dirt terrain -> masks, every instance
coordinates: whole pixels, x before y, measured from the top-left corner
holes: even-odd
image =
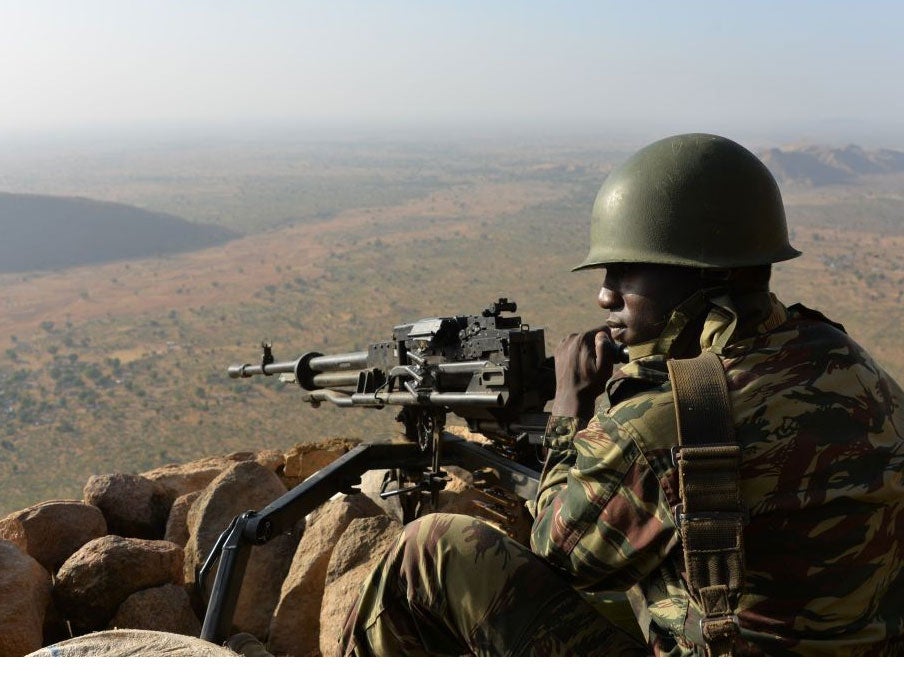
[[[503,295],[516,300],[524,322],[545,328],[548,353],[564,333],[597,325],[602,317],[595,303],[599,272],[569,272],[584,257],[590,208],[608,164],[598,155],[572,148],[533,149],[447,157],[431,166],[429,182],[422,176],[429,159],[409,153],[387,168],[412,183],[381,195],[375,188],[354,206],[346,194],[306,196],[296,207],[307,216],[278,226],[269,220],[228,244],[192,253],[54,271],[0,276],[0,505],[0,514],[46,498],[77,497],[87,475],[100,472],[133,472],[213,454],[290,446],[315,437],[351,435],[363,438],[396,429],[392,413],[307,407],[292,388],[273,380],[229,380],[225,372],[229,364],[257,361],[261,339],[272,340],[278,360],[289,360],[309,350],[340,353],[388,339],[394,325],[428,316],[476,313]],[[818,308],[847,327],[899,380],[904,379],[904,275],[900,255],[904,248],[904,176],[883,174],[853,185],[788,188],[785,193],[793,242],[805,256],[777,266],[773,286],[783,300]],[[366,175],[371,182],[377,159],[357,155],[330,171],[343,182]],[[119,192],[118,197],[160,195],[161,185],[107,183],[100,172],[90,185]],[[196,199],[181,215],[209,210],[186,175],[183,189]],[[259,202],[260,212],[280,221],[291,208]],[[225,186],[222,194],[242,196],[242,189]],[[318,168],[306,165],[303,181],[309,181]]]

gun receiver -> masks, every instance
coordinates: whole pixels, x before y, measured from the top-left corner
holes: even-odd
[[[447,480],[442,466],[454,465],[476,472],[488,471],[500,489],[522,500],[534,499],[543,462],[543,436],[549,416],[543,409],[556,392],[553,358],[545,355],[544,330],[532,329],[514,314],[517,304],[503,297],[479,314],[429,318],[395,326],[390,340],[370,344],[365,351],[328,355],[311,351],[290,362],[276,362],[270,342],[264,341],[260,363],[229,366],[228,375],[233,378],[278,375],[281,380],[295,382],[304,392],[301,398],[317,408],[324,401],[340,407],[401,407],[396,419],[404,425],[407,443],[372,442],[359,445],[260,511],[238,515],[220,537],[198,574],[199,590],[205,591],[204,581],[219,560],[200,637],[222,643],[228,631],[251,546],[264,543],[287,529],[337,492],[354,493],[364,471],[387,468],[397,488],[381,492],[381,498],[400,497],[405,522],[437,504],[438,494]],[[443,431],[448,413],[461,417],[471,432],[482,434],[492,442],[481,446]],[[620,346],[619,360],[627,361],[627,350]]]
[[[427,318],[394,327],[391,340],[370,344],[366,351],[329,355],[311,351],[291,362],[275,362],[270,342],[262,342],[263,353],[259,364],[234,365],[228,368],[229,376],[235,378],[279,375],[283,381],[294,381],[304,390],[303,399],[316,407],[324,401],[340,407],[362,407],[381,408],[388,405],[443,410],[463,418],[472,432],[481,433],[503,445],[539,445],[548,418],[542,407],[554,396],[555,380],[552,358],[546,358],[544,331],[522,324],[520,317],[502,315],[516,310],[516,304],[503,297],[478,315]]]

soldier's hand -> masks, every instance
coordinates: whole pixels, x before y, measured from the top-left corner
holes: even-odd
[[[607,381],[611,377],[616,356],[616,346],[607,327],[600,327],[586,332],[570,334],[561,341],[555,352],[556,393],[551,412],[553,416],[576,416],[586,420],[593,416],[596,398],[603,393]]]

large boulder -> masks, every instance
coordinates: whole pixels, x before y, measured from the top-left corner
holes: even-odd
[[[119,607],[129,596],[137,591],[170,583],[180,585],[183,581],[183,550],[178,545],[165,541],[146,540],[109,535],[87,543],[67,560],[59,570],[53,593],[58,610],[73,626],[76,633],[84,633],[105,628]]]
[[[344,438],[331,438],[318,441],[298,444],[285,454],[285,463],[283,471],[283,481],[289,489],[295,487],[308,477],[334,461],[347,452],[360,442],[356,439]]]
[[[99,508],[78,501],[66,500],[43,502],[11,514],[0,521],[0,538],[9,540],[40,563],[44,568],[53,573],[76,551],[87,542],[107,534],[106,520]]]
[[[119,536],[146,539],[162,539],[165,531],[167,516],[172,502],[162,485],[139,475],[117,474],[91,475],[82,493],[85,503],[95,506],[100,509],[106,520],[108,532]]]
[[[320,613],[327,567],[338,537],[354,519],[383,514],[380,508],[364,495],[352,495],[335,499],[316,509],[309,517],[303,535],[294,555],[291,566],[282,586],[280,598],[270,625],[268,644],[270,651],[277,656],[318,656],[320,643]]]
[[[255,452],[251,460],[279,475],[283,472],[285,464],[285,454],[280,450],[268,450],[266,449]],[[231,459],[233,454],[226,457]]]
[[[164,487],[171,503],[178,497],[205,489],[209,483],[227,469],[239,463],[253,461],[278,474],[282,473],[285,462],[285,454],[279,450],[263,450],[256,452],[237,452],[222,456],[208,457],[181,464],[170,464],[139,474],[148,479],[156,482]]]
[[[320,620],[320,651],[323,656],[337,656],[341,654],[339,640],[348,614],[357,600],[364,581],[384,555],[396,541],[402,530],[402,525],[385,514],[373,517],[360,518],[351,522],[335,545],[327,568]]]
[[[40,648],[43,643],[43,628],[45,612],[51,601],[51,576],[37,561],[8,540],[0,540],[0,656],[23,656]]]
[[[185,548],[185,579],[190,584],[195,584],[197,570],[204,562],[219,536],[228,526],[233,518],[249,510],[260,510],[285,493],[285,487],[274,472],[252,461],[237,463],[216,477],[193,503],[188,513],[188,525],[190,536]],[[278,535],[263,545],[253,546],[244,577],[230,633],[247,632],[262,640],[266,639],[271,616],[278,601],[281,585],[290,564],[298,539],[298,531]],[[209,585],[214,581],[214,571],[204,584]],[[209,589],[202,593],[209,595]]]
[[[101,631],[59,642],[32,652],[28,657],[234,657],[239,656],[225,647],[194,637],[166,632],[128,629]]]
[[[135,592],[122,603],[108,625],[111,628],[141,629],[167,632],[193,636],[200,636],[201,624],[190,603],[189,596],[184,587],[173,584],[164,585]]]
[[[250,453],[241,453],[229,456],[209,457],[182,464],[170,464],[142,473],[141,476],[156,482],[163,486],[173,502],[179,496],[199,491],[204,490],[211,481],[227,469],[242,461],[254,461],[254,455]]]
[[[187,543],[189,538],[188,524],[187,523],[189,510],[194,502],[200,495],[202,491],[196,491],[191,493],[179,496],[173,503],[167,521],[164,539],[172,542],[184,547]]]

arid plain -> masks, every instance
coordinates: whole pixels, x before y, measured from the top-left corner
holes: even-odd
[[[593,197],[609,169],[626,151],[578,143],[368,143],[201,144],[65,155],[35,155],[2,161],[0,191],[69,195],[120,202],[232,229],[242,236],[206,250],[55,270],[0,274],[0,515],[47,498],[76,498],[90,474],[139,471],[214,454],[282,447],[332,434],[365,438],[396,429],[391,411],[363,412],[306,406],[294,388],[271,379],[232,381],[225,375],[228,364],[257,361],[261,339],[272,340],[277,359],[289,360],[309,350],[344,353],[390,337],[394,325],[427,316],[475,313],[502,295],[516,300],[525,323],[545,328],[550,353],[563,333],[596,325],[602,316],[595,304],[598,274],[569,272],[583,257]],[[774,287],[781,298],[820,309],[871,350],[898,380],[904,379],[904,266],[904,173],[858,174],[839,184],[793,180],[783,184],[793,242],[805,255],[775,268]]]

